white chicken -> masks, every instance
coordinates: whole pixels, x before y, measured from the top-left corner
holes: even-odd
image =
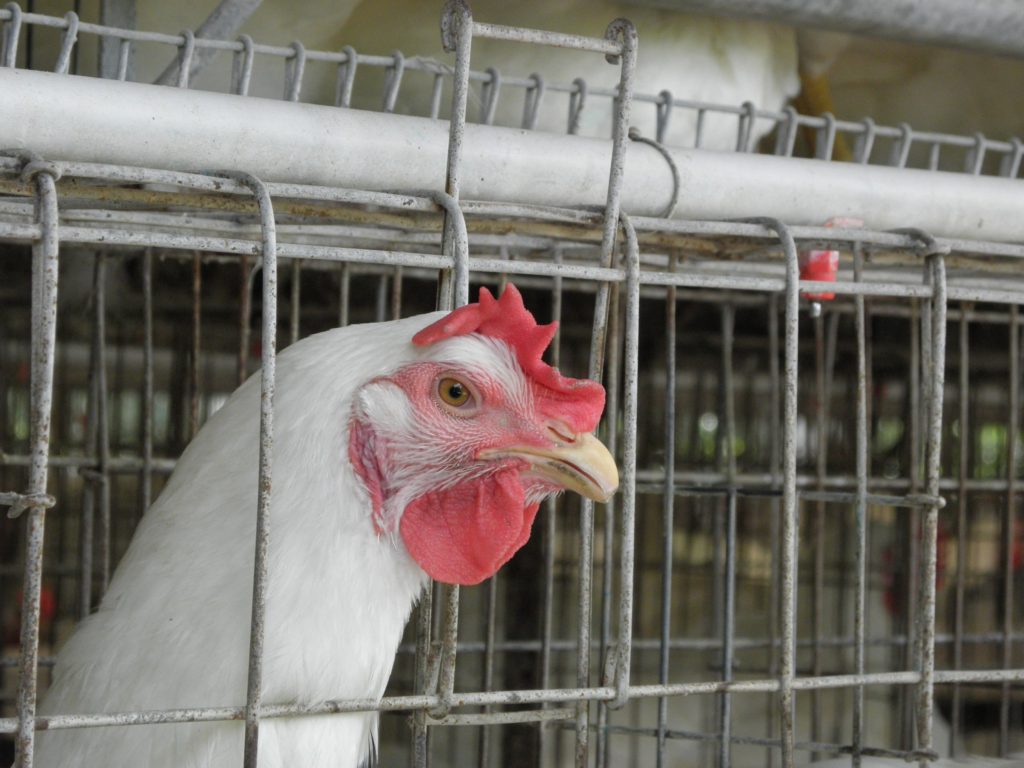
[[[479,302],[454,311],[327,331],[291,345],[278,358],[269,570],[262,694],[267,703],[309,703],[342,698],[376,698],[382,696],[406,620],[428,578],[473,585],[491,576],[527,541],[540,500],[565,488],[605,501],[619,484],[614,459],[592,434],[604,406],[604,389],[594,381],[565,378],[541,360],[556,326],[538,326],[511,285],[498,301],[482,288]],[[245,701],[256,511],[260,381],[255,375],[212,417],[183,454],[165,489],[143,519],[98,611],[82,623],[57,657],[54,682],[42,706],[42,713],[97,713],[240,704]],[[241,764],[243,724],[212,722],[75,729],[38,733],[37,764],[45,768],[203,767]],[[376,739],[375,713],[264,720],[260,732],[259,766],[354,767],[367,758]]]

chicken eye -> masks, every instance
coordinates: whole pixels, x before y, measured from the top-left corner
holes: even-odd
[[[443,402],[454,407],[460,407],[465,405],[471,400],[471,393],[468,387],[464,384],[456,379],[450,377],[446,377],[440,380],[438,387],[438,393]]]

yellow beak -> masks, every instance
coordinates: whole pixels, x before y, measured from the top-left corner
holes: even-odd
[[[581,434],[570,441],[560,442],[553,447],[518,446],[483,452],[480,458],[489,459],[516,457],[527,461],[531,464],[529,472],[567,490],[575,491],[585,497],[600,502],[606,502],[617,490],[619,481],[616,463],[607,448],[592,434]]]

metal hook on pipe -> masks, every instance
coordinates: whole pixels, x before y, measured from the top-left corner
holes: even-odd
[[[479,122],[488,125],[492,124],[494,119],[501,85],[501,78],[500,73],[495,67],[489,67],[486,71],[488,78],[483,85],[482,101],[481,101]]]
[[[900,137],[894,144],[891,150],[889,164],[892,166],[901,168],[906,165],[913,140],[913,131],[909,123],[903,122],[898,127],[900,131]]]
[[[62,37],[61,48],[54,69],[55,73],[60,74],[67,74],[70,66],[72,51],[77,39],[79,24],[79,19],[78,14],[73,11],[65,13],[66,29]]]
[[[586,81],[582,78],[577,78],[572,81],[573,89],[570,94],[569,103],[568,125],[567,132],[571,135],[575,135],[579,133],[580,115],[585,105],[587,93],[587,86]]]
[[[383,102],[383,110],[386,112],[393,112],[404,72],[405,64],[405,59],[404,54],[397,50],[392,53],[393,64],[386,69],[385,74],[385,88]]]
[[[286,73],[286,83],[284,96],[286,101],[298,101],[300,94],[306,59],[306,48],[300,41],[295,41],[290,45],[295,53],[285,61]]]
[[[232,64],[232,90],[239,95],[248,95],[251,79],[254,57],[254,40],[247,34],[243,34],[238,37],[238,41],[242,46],[242,50],[234,54]]]
[[[176,86],[180,88],[188,88],[189,85],[191,65],[195,49],[195,35],[192,30],[186,29],[181,33],[184,39],[179,61]]]
[[[346,108],[350,107],[352,92],[358,64],[358,54],[352,45],[346,45],[342,50],[346,56],[345,60],[338,65],[338,78],[335,105]]]
[[[664,143],[672,113],[674,99],[671,90],[665,89],[659,93],[656,105],[656,132],[655,139],[659,144]]]
[[[862,120],[863,127],[863,131],[857,138],[855,146],[855,161],[861,164],[867,164],[869,160],[873,147],[876,134],[876,124],[872,118],[867,117]]]
[[[669,201],[660,216],[664,218],[672,218],[678,204],[680,193],[681,183],[678,167],[671,153],[658,141],[643,137],[637,128],[631,127],[629,131],[629,138],[633,141],[651,146],[658,151],[666,161],[672,176],[673,184],[672,192]]]
[[[754,123],[756,119],[756,108],[753,102],[749,101],[745,101],[742,105],[742,111],[740,115],[737,131],[737,135],[736,152],[750,152]]]
[[[0,58],[3,67],[14,68],[16,64],[18,46],[22,24],[23,13],[19,4],[15,2],[9,2],[4,7],[10,14],[9,20],[5,23],[4,28],[2,51]]]
[[[545,91],[545,82],[542,76],[537,73],[532,73],[529,78],[532,84],[526,88],[524,96],[524,108],[522,122],[522,128],[529,130],[533,130],[536,125],[538,115],[539,107]]]

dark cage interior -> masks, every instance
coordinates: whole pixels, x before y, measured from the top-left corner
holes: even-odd
[[[779,674],[780,611],[781,299],[779,294],[644,287],[640,307],[633,685],[774,678]],[[62,255],[55,383],[51,479],[58,505],[50,512],[42,596],[41,665],[45,669],[77,620],[94,608],[141,515],[193,433],[260,361],[259,298],[250,299],[252,260],[182,251],[68,250]],[[1018,432],[1020,317],[1016,307],[956,301],[948,310],[941,491],[947,502],[939,517],[936,587],[936,665],[943,669],[1000,669],[1020,664],[1021,535],[1008,494],[1024,460]],[[857,353],[855,301],[839,296],[814,317],[804,303],[799,338],[798,484],[800,489],[797,671],[810,677],[849,674],[854,668]],[[867,673],[913,669],[919,569],[923,454],[928,359],[920,331],[928,302],[874,298],[864,301],[868,443],[864,668]],[[578,502],[567,498],[541,512],[532,540],[495,580],[462,592],[457,690],[572,688],[576,683],[580,526]],[[779,742],[774,696],[742,691],[728,697],[713,694],[636,699],[618,711],[594,705],[594,748],[614,765],[648,765],[661,729],[670,761],[705,765],[719,750],[723,707],[729,706],[733,763],[763,765]],[[419,270],[282,261],[279,335],[283,342],[341,324],[383,320],[433,309],[435,278]],[[3,464],[0,486],[25,485],[29,430],[28,348],[31,263],[28,248],[6,244],[0,262],[3,297],[0,392]],[[1020,689],[999,685],[938,685],[936,744],[983,754],[1024,746]],[[472,753],[488,765],[563,765],[572,756],[572,731],[554,718],[549,722],[431,730],[434,764],[459,765]],[[584,374],[593,315],[594,283],[516,278],[538,320],[561,316],[560,339],[552,353],[565,372]],[[598,682],[615,637],[618,571],[616,509],[606,505],[595,513],[591,682]],[[821,755],[851,740],[851,688],[799,691],[796,740]],[[23,547],[18,520],[2,520],[3,715],[13,715]],[[904,685],[875,684],[864,687],[866,745],[896,749],[912,745],[913,690]],[[612,409],[619,397],[624,302],[614,291],[606,362]],[[406,714],[382,719],[382,763],[397,764],[409,748]],[[388,692],[412,693],[415,619],[410,623]],[[551,258],[553,254],[501,245],[498,255],[509,260]],[[620,414],[606,425],[614,444],[625,427]],[[683,271],[691,260],[683,251],[671,257]]]

